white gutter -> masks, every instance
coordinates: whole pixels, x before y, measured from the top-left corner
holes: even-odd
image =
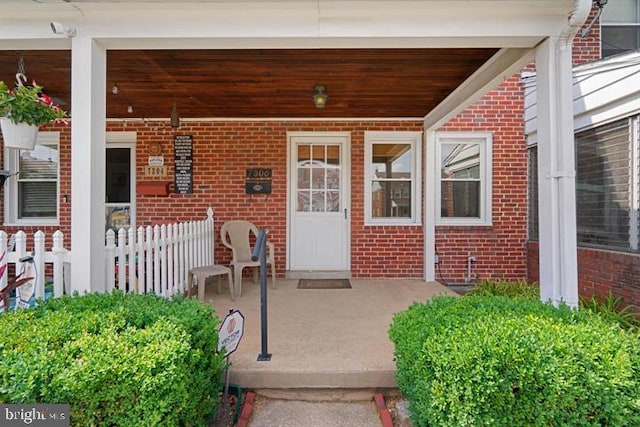
[[[536,55],[538,107],[538,190],[540,297],[542,301],[551,301],[555,306],[564,303],[572,307],[578,307],[577,239],[576,232],[575,163],[572,91],[572,44],[575,36],[588,17],[592,6],[592,0],[576,0],[573,10],[559,35],[549,37],[536,48]]]
[[[586,21],[590,13],[592,6],[592,0],[575,0],[574,8],[568,19],[567,27],[561,32],[560,39],[571,46],[574,38],[577,33]]]

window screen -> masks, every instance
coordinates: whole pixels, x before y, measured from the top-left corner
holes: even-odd
[[[607,3],[603,9],[601,20],[602,24],[601,35],[602,58],[622,53],[640,48],[640,0],[615,0]]]
[[[576,134],[576,194],[578,242],[585,245],[600,246],[629,250],[630,246],[629,238],[630,216],[629,202],[630,198],[630,156],[629,121],[625,119],[610,124]]]
[[[37,145],[33,151],[20,151],[19,158],[18,193],[18,218],[24,218],[57,217],[57,188],[58,166],[58,147],[54,145]]]

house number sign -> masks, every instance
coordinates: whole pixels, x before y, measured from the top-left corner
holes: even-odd
[[[193,187],[193,139],[191,135],[176,135],[174,138],[174,184],[175,192],[179,194],[188,194],[192,193]]]
[[[246,179],[245,190],[246,194],[271,194],[271,187],[272,169],[262,168],[250,168],[246,170]]]

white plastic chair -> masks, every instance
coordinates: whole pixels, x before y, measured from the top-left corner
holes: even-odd
[[[233,269],[234,288],[237,296],[241,296],[241,288],[243,272],[244,268],[250,267],[254,269],[254,280],[257,279],[260,261],[252,261],[252,255],[253,249],[251,246],[252,239],[251,234],[255,242],[259,232],[258,228],[251,222],[244,220],[232,220],[223,224],[221,228],[221,240],[224,246],[232,250],[232,260],[230,264]],[[276,278],[273,243],[267,240],[267,265],[271,265],[272,281],[272,287],[275,288]]]

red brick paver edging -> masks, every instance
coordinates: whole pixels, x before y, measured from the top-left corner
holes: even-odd
[[[393,427],[393,423],[390,411],[387,407],[383,395],[380,393],[376,393],[373,399],[378,410],[380,419],[383,427]]]
[[[239,417],[235,425],[237,427],[245,427],[248,425],[248,421],[250,420],[256,395],[255,391],[247,391],[244,397],[242,409]]]

